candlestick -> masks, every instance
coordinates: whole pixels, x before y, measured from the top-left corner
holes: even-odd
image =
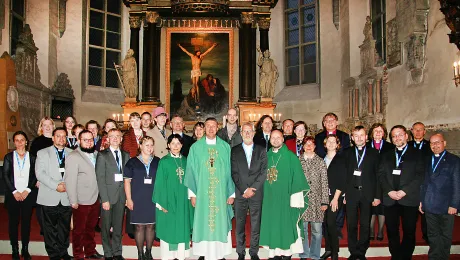
[[[116,114],[111,115],[113,116],[113,120],[115,120]]]
[[[117,121],[121,121],[118,119],[120,118],[120,114],[117,114]]]

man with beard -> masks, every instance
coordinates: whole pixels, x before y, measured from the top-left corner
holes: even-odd
[[[227,142],[230,146],[232,148],[243,142],[237,122],[238,118],[236,109],[232,108],[230,108],[227,113],[226,118],[225,116],[224,121],[227,120],[225,127],[221,128],[217,133],[217,136]]]
[[[243,124],[241,132],[243,143],[232,148],[231,155],[231,168],[232,178],[236,187],[235,211],[236,223],[236,233],[238,260],[244,260],[246,251],[245,227],[248,209],[250,213],[251,223],[251,239],[249,253],[252,260],[259,260],[258,254],[259,248],[260,225],[262,204],[263,192],[263,186],[266,178],[267,162],[266,151],[262,146],[254,145],[253,140],[254,132],[254,128],[252,124],[248,122]]]
[[[85,259],[83,258],[98,259],[104,257],[96,251],[95,235],[94,226],[96,225],[100,211],[100,204],[98,198],[99,191],[98,189],[95,168],[97,152],[95,150],[93,134],[87,130],[83,130],[79,135],[78,143],[79,147],[68,155],[66,159],[64,181],[66,184],[66,189],[73,212],[74,227],[72,234],[73,254],[75,259]]]
[[[289,260],[293,254],[302,253],[303,249],[302,239],[300,235],[300,230],[298,226],[302,214],[308,202],[304,193],[309,190],[309,185],[306,179],[300,162],[297,156],[288,149],[284,144],[283,133],[279,130],[273,130],[271,133],[270,142],[272,146],[267,153],[267,176],[264,185],[260,239],[260,245],[269,250],[269,258],[277,257],[277,259],[281,257],[285,260]]]

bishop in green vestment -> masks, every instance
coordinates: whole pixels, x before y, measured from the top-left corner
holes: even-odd
[[[289,150],[284,143],[283,134],[278,130],[274,130],[271,134],[270,140],[272,147],[267,153],[267,178],[264,184],[264,192],[261,221],[260,236],[260,245],[269,250],[269,257],[280,256],[290,256],[294,254],[303,252],[302,239],[300,235],[300,230],[298,226],[301,221],[301,214],[305,211],[308,201],[306,193],[309,189],[308,183],[305,177],[299,160],[296,155]]]
[[[235,187],[231,177],[230,158],[230,146],[224,141],[216,136],[217,130],[217,120],[213,118],[208,118],[205,123],[205,128],[206,136],[193,144],[189,152],[185,178],[185,185],[189,190],[189,195],[191,202],[195,207],[192,238],[193,244],[193,255],[205,256],[206,260],[215,260],[224,258],[225,255],[231,254],[232,250],[230,231],[232,227],[231,220],[233,217],[233,211],[230,204],[233,204]]]
[[[177,134],[173,134],[168,139],[169,154],[165,156],[160,160],[157,172],[154,191],[152,199],[156,204],[156,232],[157,236],[160,240],[161,259],[165,260],[170,259],[176,259],[183,260],[190,255],[190,237],[192,229],[192,223],[193,209],[188,198],[188,188],[184,186],[185,172],[187,162],[186,158],[180,154],[183,142],[181,136]]]

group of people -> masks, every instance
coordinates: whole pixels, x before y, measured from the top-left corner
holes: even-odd
[[[32,141],[30,151],[28,137],[22,130],[13,134],[15,150],[5,156],[3,171],[7,189],[5,200],[9,218],[9,231],[13,259],[19,259],[18,226],[21,221],[22,256],[27,260],[31,259],[28,249],[31,218],[34,206],[44,238],[45,248],[50,259],[97,259],[122,260],[123,219],[127,221],[126,230],[135,240],[140,260],[152,259],[151,249],[156,236],[160,241],[161,259],[184,259],[193,254],[207,260],[222,259],[232,252],[231,229],[234,216],[238,259],[244,260],[246,252],[246,223],[248,216],[251,224],[249,254],[252,260],[258,260],[259,247],[267,248],[270,259],[288,260],[296,253],[302,259],[338,259],[339,240],[346,216],[349,259],[364,259],[371,239],[383,240],[383,229],[386,222],[390,253],[394,259],[411,259],[415,246],[416,223],[419,213],[423,216],[424,235],[430,246],[429,259],[449,259],[455,213],[460,205],[460,159],[445,150],[446,142],[442,134],[433,134],[429,141],[423,139],[426,132],[422,123],[418,122],[412,126],[413,141],[409,141],[408,131],[401,125],[393,126],[389,133],[391,142],[387,141],[387,130],[383,124],[376,123],[368,131],[362,126],[355,126],[350,135],[337,129],[338,117],[330,112],[323,117],[324,130],[313,137],[308,135],[308,125],[302,121],[284,120],[281,129],[275,129],[273,119],[268,115],[263,115],[255,126],[248,122],[238,126],[237,110],[229,108],[222,129],[214,117],[194,125],[193,136],[185,135],[183,118],[173,115],[167,128],[168,115],[162,107],[156,107],[152,113],[132,113],[129,118],[130,128],[123,134],[114,120],[107,118],[101,130],[98,122],[91,120],[83,127],[72,117],[65,118],[63,127],[55,127],[53,120],[46,117],[41,120],[37,137]],[[100,217],[103,255],[96,251],[95,232]],[[73,258],[67,253],[72,225]],[[320,257],[322,236],[326,241],[326,252]],[[373,226],[378,219],[379,225],[376,233]],[[400,224],[404,233],[400,241]]]

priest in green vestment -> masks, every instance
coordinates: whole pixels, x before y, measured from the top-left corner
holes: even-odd
[[[216,136],[218,124],[216,118],[208,118],[205,122],[205,130],[206,136],[193,144],[189,152],[187,163],[185,179],[185,185],[189,190],[189,195],[192,205],[195,207],[192,238],[193,244],[192,250],[194,255],[204,256],[206,260],[215,260],[224,258],[225,255],[231,254],[232,250],[231,236],[230,234],[232,226],[231,221],[233,217],[233,212],[231,205],[234,201],[235,193],[234,195],[235,188],[231,177],[230,156],[230,146],[224,141]]]
[[[190,238],[192,230],[192,223],[193,209],[188,198],[188,188],[184,186],[185,172],[187,162],[186,158],[180,152],[183,145],[183,138],[178,134],[171,134],[166,142],[170,153],[161,159],[158,166],[153,196],[152,201],[156,203],[156,234],[160,241],[161,260],[174,259],[183,260],[190,255]]]
[[[302,239],[300,235],[299,222],[301,225],[301,214],[305,211],[308,201],[306,193],[309,189],[309,185],[304,174],[298,157],[287,148],[284,144],[284,140],[282,132],[277,129],[271,132],[270,140],[272,147],[267,153],[267,178],[264,184],[264,195],[263,199],[260,235],[260,245],[269,250],[269,257],[282,256],[289,259],[294,254],[303,252]]]

